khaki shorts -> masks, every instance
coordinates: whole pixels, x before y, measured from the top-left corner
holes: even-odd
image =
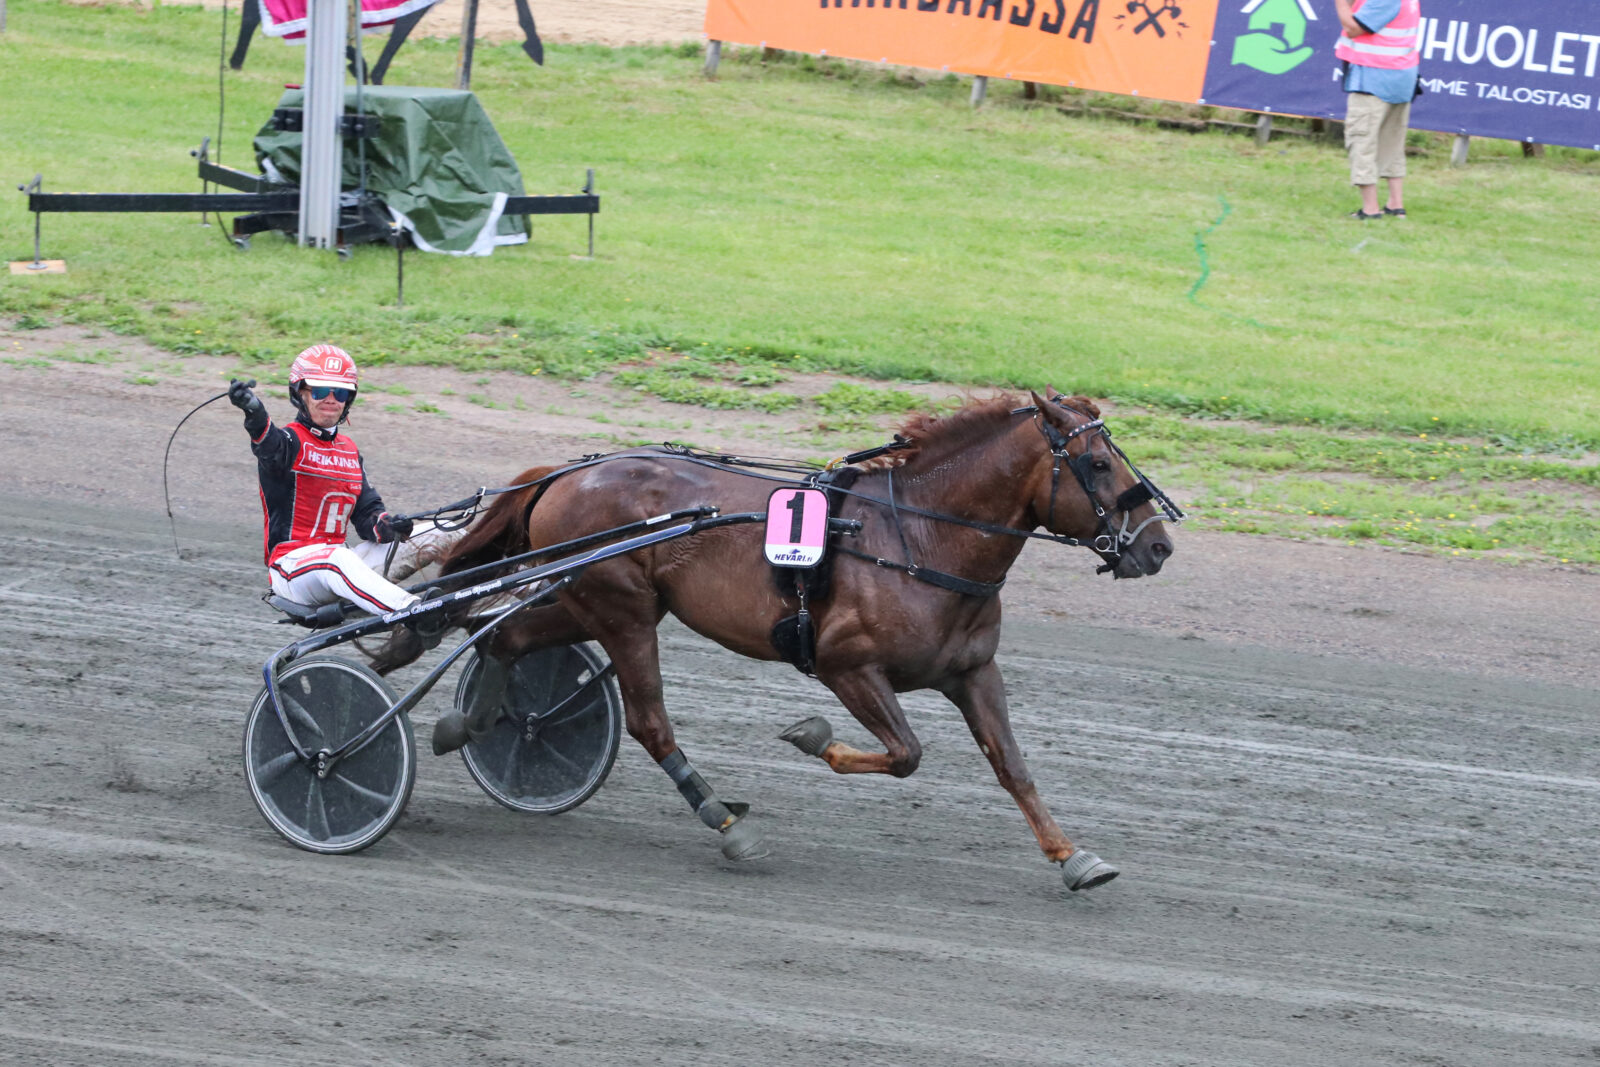
[[[1404,178],[1406,171],[1404,148],[1411,104],[1390,104],[1370,93],[1347,93],[1347,115],[1345,129],[1345,145],[1350,163],[1352,184],[1358,186],[1375,185],[1379,178]]]

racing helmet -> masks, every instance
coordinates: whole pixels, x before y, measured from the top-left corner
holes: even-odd
[[[299,394],[300,384],[350,389],[351,397],[344,408],[346,417],[358,389],[359,370],[352,357],[340,347],[324,342],[307,347],[297,355],[290,368],[289,379],[290,398],[295,407],[303,409],[303,403]]]

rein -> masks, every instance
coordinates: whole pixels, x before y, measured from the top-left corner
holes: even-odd
[[[1041,416],[1035,405],[1014,409],[1011,414],[1031,414],[1053,457],[1050,503],[1043,533],[967,518],[899,502],[895,498],[893,468],[886,468],[887,499],[828,483],[829,472],[912,446],[912,442],[898,433],[889,443],[847,455],[826,466],[802,461],[747,457],[707,452],[672,443],[643,449],[591,454],[528,482],[493,489],[481,488],[471,496],[441,507],[405,516],[412,519],[434,519],[442,529],[459,529],[477,516],[486,497],[540,487],[526,509],[530,513],[544,487],[563,475],[613,460],[631,458],[673,459],[781,484],[820,489],[888,508],[905,559],[904,563],[868,554],[841,544],[837,550],[880,567],[897,570],[920,581],[967,596],[984,597],[996,595],[1006,582],[980,582],[919,565],[914,559],[900,518],[903,513],[995,534],[1089,548],[1107,561],[1096,573],[1113,570],[1122,553],[1146,527],[1164,517],[1173,522],[1183,521],[1184,513],[1133,464],[1098,417],[1063,434]],[[1134,475],[1138,482],[1120,495],[1112,507],[1123,514],[1120,529],[1096,497],[1092,456],[1089,449],[1075,458],[1067,453],[1071,441],[1086,434],[1098,434]],[[1054,517],[1062,463],[1074,474],[1100,521],[1101,531],[1089,540],[1048,532],[1048,524]],[[1131,510],[1148,501],[1155,501],[1159,511],[1130,530]],[[1063,395],[1050,398],[1059,405]]]

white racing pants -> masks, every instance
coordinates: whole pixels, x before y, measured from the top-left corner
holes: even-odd
[[[420,599],[394,584],[439,559],[462,531],[442,531],[431,527],[419,530],[410,540],[398,545],[389,573],[394,582],[380,574],[391,545],[362,540],[351,546],[313,544],[287,553],[269,566],[270,587],[274,594],[311,607],[343,600],[364,611],[379,614],[406,608]]]

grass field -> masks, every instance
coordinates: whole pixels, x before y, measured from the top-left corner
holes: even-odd
[[[1205,521],[1230,527],[1600,562],[1595,514],[1600,477],[1600,312],[1592,243],[1600,223],[1600,154],[1558,149],[1535,161],[1504,145],[1475,143],[1473,166],[1451,171],[1444,141],[1418,134],[1407,221],[1360,225],[1342,216],[1356,204],[1337,150],[1296,140],[1258,148],[1250,141],[1067,117],[996,85],[984,110],[970,111],[963,81],[803,59],[761,64],[758,50],[734,50],[714,83],[702,78],[697,50],[552,46],[541,70],[510,46],[479,50],[473,85],[535,192],[571,191],[594,165],[603,199],[596,260],[582,261],[582,219],[537,220],[534,243],[483,259],[407,256],[407,307],[394,309],[394,255],[374,246],[343,262],[263,237],[244,255],[187,217],[47,217],[45,254],[69,259],[70,275],[0,282],[0,310],[19,322],[73,321],[145,336],[175,353],[218,352],[263,369],[310,339],[336,338],[372,362],[428,362],[580,377],[622,371],[626,384],[688,402],[775,408],[894,408],[893,379],[1055,387],[1114,399],[1131,411],[1122,432],[1149,466],[1188,486]],[[187,150],[217,130],[218,14],[187,7],[92,7],[14,0],[0,48],[0,156],[17,182],[43,171],[47,190],[185,190],[197,187]],[[245,72],[228,74],[222,162],[249,168],[248,144],[286,82],[300,81],[301,52],[258,37]],[[455,52],[448,42],[410,42],[391,71],[391,83],[447,84]],[[792,370],[841,370],[890,381],[818,402],[784,387]],[[18,195],[0,202],[0,238],[9,259],[31,255],[31,222]]]

